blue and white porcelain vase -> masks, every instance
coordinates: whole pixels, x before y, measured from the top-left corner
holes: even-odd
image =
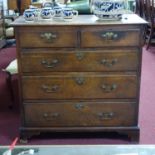
[[[94,15],[98,17],[101,20],[117,20],[121,19],[122,15],[125,13],[126,7],[127,3],[126,5],[126,0],[91,0],[91,9]]]

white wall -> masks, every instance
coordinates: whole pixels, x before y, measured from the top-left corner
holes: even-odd
[[[7,0],[0,0],[0,2],[3,2],[3,5],[4,15],[7,15],[9,13],[10,15],[15,13],[14,12],[13,10],[9,10],[9,12],[8,11],[8,10],[7,7],[8,9],[7,4]]]
[[[3,6],[4,10],[7,10],[7,0],[0,0],[1,1],[3,1]]]

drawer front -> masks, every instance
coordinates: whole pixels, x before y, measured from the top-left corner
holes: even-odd
[[[93,28],[86,28],[88,29],[83,29],[81,33],[81,46],[84,47],[101,47],[124,46],[138,46],[140,42],[139,37],[140,33],[139,29],[135,29],[127,30],[123,29],[121,30],[113,29]]]
[[[71,29],[64,28],[62,29],[61,27],[55,28],[51,28],[47,27],[41,28],[35,27],[32,29],[33,28],[29,29],[30,28],[21,29],[19,33],[20,33],[19,38],[20,42],[20,46],[23,47],[58,47],[75,47],[77,44],[77,33],[75,29],[69,28]]]
[[[138,52],[135,50],[99,50],[91,51],[93,50],[86,51],[80,50],[76,52],[72,50],[68,51],[69,50],[60,50],[56,51],[56,50],[53,51],[45,49],[39,50],[34,50],[26,50],[22,52],[21,61],[22,67],[22,71],[26,73],[27,72],[41,72],[62,71],[97,71],[124,71],[129,70],[127,71],[136,70],[138,67]]]
[[[32,126],[39,127],[85,127],[83,126],[91,127],[96,126],[101,127],[110,126],[108,127],[115,126],[131,126],[136,125],[136,112],[135,103],[92,103],[87,102],[87,103],[78,102],[76,103],[42,103],[32,104],[30,103],[24,104],[25,120],[25,125],[27,126],[34,127]]]
[[[64,74],[49,76],[24,76],[22,79],[23,98],[26,99],[77,99],[75,98],[81,99],[79,98],[85,99],[89,99],[116,98],[134,98],[136,97],[137,87],[137,79],[136,75],[115,75],[93,74],[75,74],[67,73],[69,74]]]

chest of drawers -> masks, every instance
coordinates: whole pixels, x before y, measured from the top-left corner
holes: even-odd
[[[141,61],[143,37],[143,29],[145,21],[140,18],[136,15],[132,14],[124,18],[120,21],[108,22],[100,22],[96,21],[95,17],[91,15],[81,15],[74,21],[70,22],[40,21],[32,23],[26,23],[22,17],[16,20],[13,24],[15,28],[15,32],[17,41],[17,47],[19,74],[19,78],[21,107],[21,121],[20,134],[22,139],[28,138],[37,133],[49,131],[56,132],[76,132],[80,131],[93,132],[101,131],[108,132],[114,131],[119,133],[126,134],[133,140],[138,141],[139,135],[138,118],[139,96],[141,69]]]

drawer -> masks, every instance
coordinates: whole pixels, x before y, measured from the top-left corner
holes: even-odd
[[[71,73],[67,73],[65,74],[54,75],[48,76],[23,76],[22,79],[22,84],[23,98],[26,99],[80,99],[92,99],[113,98],[136,98],[137,86],[137,76],[135,75],[107,75],[96,73],[87,74],[89,73],[74,73],[76,74]]]
[[[34,27],[33,29],[31,28],[27,28],[27,27],[23,29],[21,28],[19,32],[20,33],[19,38],[21,48],[22,47],[75,47],[77,44],[77,31],[73,28],[67,29],[69,28],[63,28],[63,29],[60,27],[54,28],[46,27],[42,28]]]
[[[115,103],[89,102],[85,102],[67,103],[69,102],[63,103],[58,103],[38,103],[37,104],[29,103],[24,104],[25,121],[25,125],[31,127],[85,127],[83,126],[91,127],[95,126],[99,127],[104,127],[127,126],[131,126],[136,125],[136,112],[135,103]]]
[[[32,49],[30,50],[23,50],[22,53],[21,59],[22,71],[26,73],[31,72],[39,72],[66,71],[96,71],[94,72],[101,71],[124,71],[128,70],[129,71],[136,70],[138,67],[138,52],[135,50],[82,50],[76,51],[70,50],[53,50],[55,51],[44,49]]]
[[[140,43],[139,37],[140,35],[140,30],[138,29],[118,29],[108,28],[110,29],[104,29],[101,27],[97,28],[87,28],[82,30],[81,33],[81,47],[106,47],[123,46],[138,46]]]

